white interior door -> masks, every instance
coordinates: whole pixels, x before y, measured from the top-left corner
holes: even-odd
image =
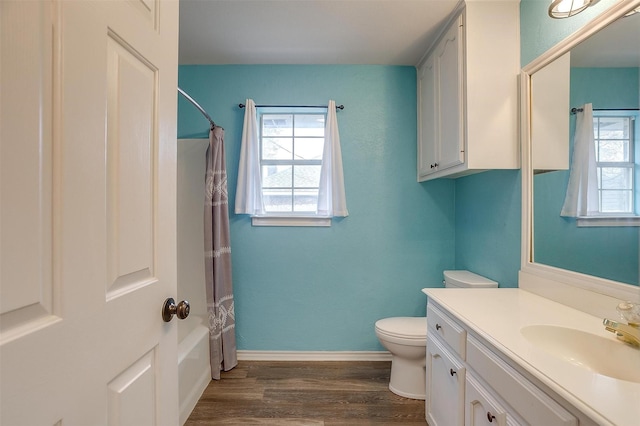
[[[1,0],[0,5],[0,167],[0,323],[1,425],[174,425],[178,423],[176,321],[163,323],[160,310],[165,298],[176,296],[175,209],[177,43],[178,1],[149,0],[75,1],[63,0]]]

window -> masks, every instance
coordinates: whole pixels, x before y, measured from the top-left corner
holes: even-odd
[[[320,175],[324,143],[325,119],[327,115],[320,113],[305,114],[297,113],[262,113],[260,117],[260,164],[262,180],[262,190],[265,210],[266,214],[299,215],[314,215],[317,209]]]
[[[240,154],[234,213],[251,215],[252,226],[331,226],[332,217],[345,217],[349,215],[347,208],[336,109],[344,106],[336,107],[334,100],[329,100],[328,106],[298,106],[284,107],[269,105],[260,105],[260,114],[253,100],[247,99]]]
[[[599,212],[604,215],[622,216],[635,214],[635,138],[635,119],[631,116],[594,116],[593,122],[598,185]]]

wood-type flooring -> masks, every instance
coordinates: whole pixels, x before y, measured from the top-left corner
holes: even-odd
[[[424,401],[402,398],[388,390],[390,362],[304,362],[240,361],[238,366],[232,370],[221,374],[221,380],[210,383],[186,423],[187,426],[212,425],[355,426],[362,425],[426,425],[424,407]]]

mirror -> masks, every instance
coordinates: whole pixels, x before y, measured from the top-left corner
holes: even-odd
[[[576,120],[569,110],[591,102],[594,109],[626,110],[623,114],[638,117],[640,102],[640,12],[624,18],[625,11],[618,7],[616,11],[593,22],[526,67],[522,72],[528,76],[529,122],[524,124],[530,135],[530,145],[524,142],[523,149],[529,149],[529,160],[523,163],[523,180],[525,184],[523,210],[528,228],[524,236],[529,239],[523,265],[544,265],[593,277],[605,288],[611,282],[640,286],[640,229],[633,219],[625,222],[618,220],[615,226],[584,226],[586,222],[560,216],[569,179],[569,170]],[[640,212],[640,119],[636,119],[629,130],[635,131],[635,153],[631,155],[636,165],[635,177],[636,212]],[[621,115],[613,111],[594,111],[594,115]]]

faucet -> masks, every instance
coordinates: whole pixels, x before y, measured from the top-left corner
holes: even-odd
[[[603,324],[606,330],[615,334],[617,338],[633,346],[640,347],[640,305],[629,302],[622,302],[616,308],[622,318],[626,320],[627,324],[611,320],[606,318],[603,320]]]

